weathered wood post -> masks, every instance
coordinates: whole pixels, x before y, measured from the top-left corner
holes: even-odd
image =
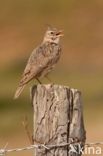
[[[82,106],[81,97],[81,92],[76,89],[72,89],[66,86],[47,84],[49,85],[41,85],[33,86],[32,89],[31,93],[32,97],[33,109],[34,114],[33,115],[33,130],[34,144],[36,140],[36,142],[40,142],[41,144],[50,145],[50,146],[55,145],[63,144],[65,145],[64,146],[52,148],[49,150],[39,150],[35,149],[35,156],[79,156],[82,154],[79,152],[79,148],[78,144],[83,148],[84,146],[86,137],[85,136],[85,132],[83,120]],[[72,144],[74,148],[70,148]],[[73,149],[75,149],[74,152],[73,151],[72,153]],[[66,145],[65,144],[68,144],[68,146]]]

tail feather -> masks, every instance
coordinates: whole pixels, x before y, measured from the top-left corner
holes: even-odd
[[[14,97],[14,99],[17,99],[19,97],[25,86],[24,84],[23,86],[19,86],[16,91]]]

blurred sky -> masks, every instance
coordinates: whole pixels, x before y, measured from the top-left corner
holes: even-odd
[[[32,51],[36,46],[42,42],[42,39],[48,24],[58,28],[64,30],[64,36],[61,41],[61,43],[63,50],[62,57],[60,61],[54,71],[50,75],[53,82],[58,84],[67,85],[73,88],[77,88],[82,91],[84,110],[85,125],[87,130],[87,135],[88,140],[103,140],[103,126],[102,122],[103,114],[102,112],[103,108],[103,45],[103,1],[101,0],[51,0],[53,1],[45,0],[2,0],[0,2],[0,74],[0,115],[0,131],[1,137],[6,139],[2,139],[1,144],[5,143],[8,139],[12,145],[14,141],[11,136],[16,134],[15,133],[11,133],[12,131],[16,132],[18,136],[22,135],[23,129],[20,123],[24,114],[28,114],[31,121],[32,115],[30,117],[31,110],[29,98],[29,85],[25,90],[22,95],[17,101],[13,101],[13,95],[18,84],[21,75],[25,66],[27,59]],[[99,131],[99,137],[97,132],[96,127],[98,127]],[[18,139],[18,144],[20,145],[21,140]],[[45,79],[42,83],[48,83]],[[26,137],[24,134],[23,136],[25,139]],[[24,143],[22,140],[22,144]]]

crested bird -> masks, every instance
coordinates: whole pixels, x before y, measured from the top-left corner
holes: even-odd
[[[40,83],[39,78],[41,77],[45,77],[55,66],[55,65],[58,61],[60,59],[61,53],[60,39],[61,36],[63,36],[63,31],[59,30],[55,28],[48,27],[47,31],[45,33],[42,43],[33,50],[29,58],[26,66],[23,73],[17,89],[14,96],[14,99],[18,98],[21,93],[28,82],[29,82],[33,79],[37,79]]]

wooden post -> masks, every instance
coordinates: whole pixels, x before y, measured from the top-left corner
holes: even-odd
[[[66,86],[65,86],[49,84],[47,85],[41,85],[33,86],[32,89],[31,93],[33,106],[33,133],[34,143],[35,145],[35,141],[42,144],[49,145],[54,145],[70,143],[70,145],[59,148],[61,147],[56,147],[49,150],[35,150],[35,156],[79,156],[82,154],[79,152],[79,148],[78,144],[73,144],[74,142],[79,144],[82,149],[84,146],[86,137],[85,136],[85,131],[84,127],[83,118],[81,96],[81,92],[76,89],[72,89]],[[75,151],[73,153],[72,150],[71,145],[73,145]]]

